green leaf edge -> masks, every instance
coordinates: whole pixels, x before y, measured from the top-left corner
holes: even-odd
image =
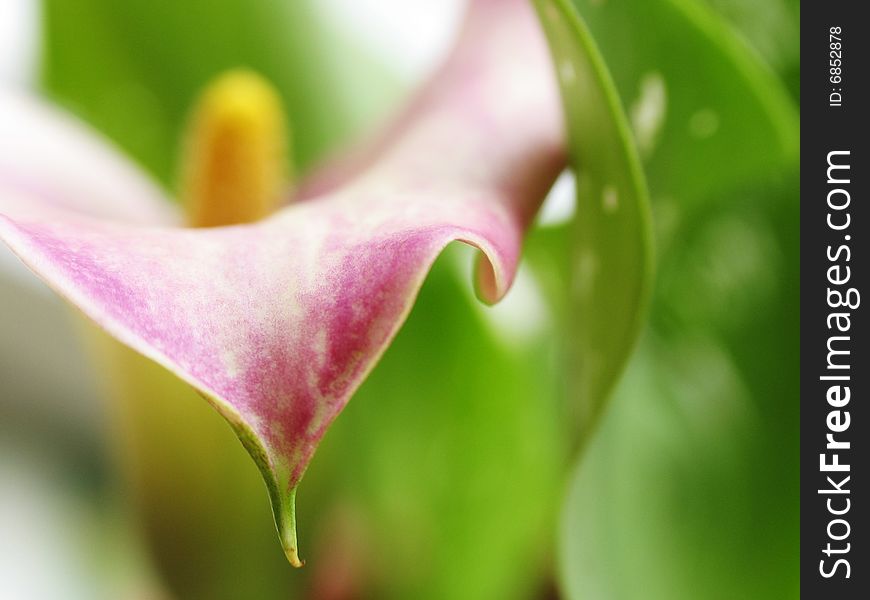
[[[783,164],[791,164],[799,159],[800,147],[800,123],[799,110],[788,93],[784,83],[752,45],[733,28],[718,17],[712,9],[693,0],[661,0],[671,4],[674,9],[681,12],[689,24],[695,26],[710,42],[722,50],[724,57],[731,60],[736,72],[744,78],[748,88],[756,97],[770,119],[777,136],[777,140],[784,159]],[[565,0],[533,0],[542,16],[542,23],[546,24],[543,14],[543,7],[547,4],[558,6],[564,18],[576,28],[580,44],[587,53],[594,68],[601,68],[606,81],[602,86],[608,99],[621,106],[618,91],[606,68],[606,64],[576,6]],[[570,470],[567,482],[567,492],[571,491],[579,465],[582,461],[582,452],[577,452]],[[653,274],[651,265],[646,282],[644,301],[646,310],[650,308]],[[620,133],[634,139],[623,111],[617,117]],[[642,171],[642,163],[632,142],[626,142],[630,145],[631,163]],[[559,589],[566,590],[563,568],[559,568],[557,577]],[[647,232],[652,245],[651,210],[649,213]],[[567,506],[563,506],[559,521],[564,522]],[[650,206],[648,194],[644,185],[646,205]],[[613,391],[613,384],[608,391],[608,397]],[[560,541],[558,554],[563,554]],[[654,256],[650,252],[648,257],[651,262]],[[638,319],[638,331],[642,321]]]
[[[533,0],[551,46],[551,51],[558,59],[559,51],[552,41],[554,28],[559,25],[558,20],[572,31],[572,38],[588,61],[588,65],[610,114],[617,136],[617,140],[633,189],[635,200],[633,207],[638,219],[638,226],[635,233],[638,244],[641,277],[637,281],[632,294],[634,298],[633,307],[624,330],[621,355],[611,363],[601,378],[598,391],[591,399],[594,404],[588,423],[583,426],[577,444],[584,444],[599,418],[606,401],[612,393],[640,336],[649,309],[655,269],[651,203],[642,164],[621,99],[601,53],[580,14],[568,0]],[[572,167],[577,172],[577,166],[583,164],[587,150],[584,135],[570,135],[574,129],[566,97],[569,92],[559,79],[568,128]],[[578,186],[577,218],[583,219],[586,211],[601,212],[599,202],[594,202],[583,194]]]

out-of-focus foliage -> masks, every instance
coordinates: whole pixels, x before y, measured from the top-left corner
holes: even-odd
[[[798,122],[775,74],[767,70],[714,13],[692,0],[644,0],[603,3],[574,0],[603,53],[629,112],[650,183],[659,259],[650,330],[597,433],[578,465],[563,513],[560,575],[571,598],[774,598],[795,596],[798,589],[798,491],[797,426],[798,312],[797,179],[793,171],[797,156]]]
[[[800,80],[800,0],[707,0],[709,4],[736,28],[764,58],[773,69],[780,74],[783,82],[788,88],[795,102],[800,102],[799,84]]]
[[[799,532],[798,480],[798,317],[798,215],[794,208],[795,178],[786,176],[774,185],[726,195],[697,218],[676,230],[682,241],[663,261],[653,313],[656,319],[585,456],[580,460],[563,513],[562,576],[571,598],[788,598],[797,596]]]
[[[685,210],[730,186],[761,175],[797,156],[798,133],[794,108],[772,74],[717,16],[696,0],[664,0],[609,2],[574,0],[606,60],[631,119],[655,204],[667,194]]]
[[[43,0],[44,25],[42,79],[46,92],[112,138],[164,183],[174,183],[179,137],[194,99],[217,74],[234,67],[250,67],[268,78],[280,91],[288,109],[296,165],[303,168],[332,148],[376,109],[386,90],[396,89],[384,69],[346,38],[331,34],[317,19],[310,2],[286,2],[279,0],[124,0]]]

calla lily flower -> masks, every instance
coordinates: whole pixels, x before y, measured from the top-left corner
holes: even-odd
[[[494,303],[508,291],[518,264],[523,237],[550,186],[565,164],[562,112],[547,48],[533,11],[523,0],[480,0],[473,3],[454,51],[441,69],[373,145],[323,169],[293,192],[280,191],[280,112],[270,88],[249,74],[230,74],[207,92],[194,119],[186,154],[183,193],[189,207],[186,217],[142,174],[103,141],[70,118],[29,98],[3,97],[0,124],[0,237],[38,277],[111,335],[189,383],[229,422],[266,480],[281,541],[290,563],[300,565],[295,530],[295,492],[320,439],[387,347],[407,315],[430,266],[447,244],[458,239],[481,250],[475,286],[482,301]],[[289,205],[273,211],[280,199]]]

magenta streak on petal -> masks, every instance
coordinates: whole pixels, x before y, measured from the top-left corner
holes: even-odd
[[[507,291],[517,266],[523,234],[547,190],[564,164],[561,113],[548,55],[531,8],[518,0],[476,3],[454,55],[413,106],[405,124],[371,166],[331,192],[287,208],[258,224],[202,230],[138,227],[68,213],[48,206],[0,217],[0,236],[46,282],[117,338],[160,363],[208,395],[237,429],[243,425],[255,433],[285,493],[296,486],[321,436],[383,352],[405,318],[432,263],[447,243],[459,239],[480,248],[487,258],[478,277],[482,298],[493,303]],[[35,204],[41,200],[0,179],[0,198],[26,197]]]

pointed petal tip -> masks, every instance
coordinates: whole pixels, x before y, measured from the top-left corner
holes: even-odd
[[[287,558],[290,564],[295,568],[300,568],[305,565],[305,561],[299,558],[298,549],[294,547],[288,546],[284,546],[284,551]]]
[[[281,494],[277,502],[273,506],[276,525],[278,529],[279,538],[286,557],[291,565],[296,568],[304,567],[305,561],[300,558],[297,537],[296,525],[295,504],[296,489],[295,486],[292,490],[285,494]]]

